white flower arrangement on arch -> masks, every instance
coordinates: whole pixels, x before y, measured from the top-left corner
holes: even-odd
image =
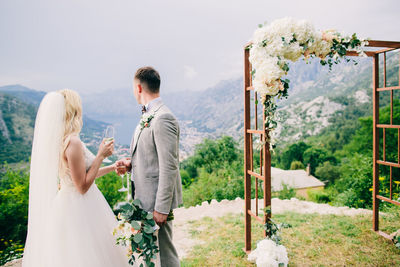
[[[319,57],[321,65],[328,65],[330,69],[333,64],[339,63],[341,58],[345,58],[346,61],[351,61],[345,57],[347,51],[355,51],[361,56],[366,56],[362,48],[368,44],[368,40],[364,39],[359,39],[355,33],[351,36],[346,36],[334,30],[317,31],[311,23],[305,20],[297,20],[288,17],[276,20],[269,24],[262,25],[255,31],[252,39],[252,43],[249,47],[250,51],[249,60],[252,66],[253,87],[260,97],[265,109],[266,120],[265,127],[269,133],[276,128],[275,112],[276,110],[276,98],[288,97],[289,79],[282,79],[289,72],[289,61],[295,62],[302,57],[306,60],[312,57]],[[268,134],[266,141],[273,145],[270,135]]]
[[[355,33],[351,36],[346,36],[334,30],[317,31],[311,23],[305,20],[296,20],[292,18],[284,18],[276,20],[269,24],[259,25],[259,28],[255,31],[252,39],[252,43],[248,48],[250,51],[249,60],[252,67],[252,85],[260,98],[264,106],[265,122],[264,126],[267,133],[265,141],[269,143],[271,149],[273,149],[274,141],[271,137],[271,132],[276,128],[277,124],[275,116],[277,106],[276,99],[288,96],[289,80],[283,77],[288,74],[289,68],[289,61],[295,62],[302,57],[306,60],[310,58],[316,57],[320,58],[320,63],[327,66],[331,69],[332,65],[339,63],[342,58],[347,61],[351,61],[345,57],[347,51],[355,51],[361,56],[366,56],[362,48],[369,44],[367,39],[359,39]],[[289,261],[286,249],[280,242],[280,229],[291,226],[284,224],[278,225],[271,219],[264,225],[267,233],[267,237],[259,242],[256,249],[249,254],[248,260],[254,262],[259,266],[287,266]],[[267,207],[265,212],[270,212],[270,207]]]

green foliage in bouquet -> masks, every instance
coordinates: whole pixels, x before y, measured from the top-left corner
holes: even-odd
[[[345,57],[348,50],[353,50],[361,46],[363,41],[358,38],[356,34],[357,33],[353,33],[351,37],[343,37],[339,35],[341,34],[336,33],[336,38],[333,38],[332,42],[331,51],[327,54],[326,59],[321,59],[320,62],[321,65],[328,65],[330,70],[332,69],[332,65],[340,63],[340,59],[343,58],[347,61],[345,62],[350,62],[351,60]],[[353,58],[353,62],[356,66],[358,63]]]
[[[133,265],[136,261],[133,251],[139,254],[138,258],[141,256],[148,267],[154,267],[155,265],[152,261],[152,259],[156,259],[156,254],[160,251],[156,243],[158,237],[154,234],[155,232],[156,224],[153,218],[153,214],[147,212],[142,209],[141,206],[140,200],[136,199],[132,203],[128,202],[122,202],[117,205],[116,210],[118,214],[119,224],[114,230],[113,234],[118,236],[117,237],[116,243],[120,245],[128,247],[129,264]],[[142,267],[143,263],[139,266]]]

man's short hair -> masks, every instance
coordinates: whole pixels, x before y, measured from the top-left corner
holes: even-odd
[[[148,66],[146,67],[142,67],[137,70],[134,78],[139,80],[141,84],[145,83],[150,93],[159,93],[160,87],[160,77],[159,73],[153,68]]]

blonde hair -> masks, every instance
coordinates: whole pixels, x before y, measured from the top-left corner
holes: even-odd
[[[66,149],[69,143],[71,136],[78,135],[78,137],[83,125],[82,116],[82,108],[81,99],[78,93],[72,90],[68,89],[63,89],[58,92],[64,97],[65,108],[64,123],[64,132],[62,140],[61,154],[60,157],[60,169],[59,173],[60,177],[62,177],[67,174],[68,170],[67,164],[67,160],[65,154]]]

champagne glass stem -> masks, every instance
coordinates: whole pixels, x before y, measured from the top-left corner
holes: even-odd
[[[126,181],[127,179],[127,190],[128,188],[127,193],[127,200],[128,202],[131,198],[131,194],[129,192],[130,187],[129,182],[130,182],[129,179],[129,175],[125,175],[127,176]]]

